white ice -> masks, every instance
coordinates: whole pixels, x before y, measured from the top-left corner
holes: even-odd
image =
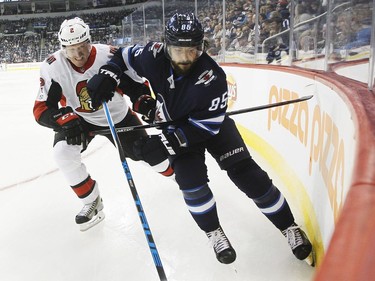
[[[56,167],[52,157],[53,132],[49,129],[39,126],[33,118],[32,110],[39,83],[38,69],[25,71],[0,72],[0,116],[1,120],[0,147],[0,214],[1,219],[0,238],[0,279],[6,281],[23,281],[27,280],[44,281],[124,281],[148,281],[159,280],[131,193],[122,168],[116,149],[102,137],[96,137],[82,157],[93,179],[98,181],[104,203],[106,217],[104,221],[86,232],[80,232],[73,219],[82,206]],[[221,224],[237,252],[237,259],[232,265],[223,265],[217,261],[205,235],[196,225],[187,210],[178,187],[173,181],[166,179],[139,163],[128,161],[147,218],[168,279],[176,281],[234,281],[238,280],[267,281],[301,281],[313,279],[314,269],[293,256],[284,237],[259,211],[251,200],[239,191],[212,159],[208,157],[210,184],[216,198]]]

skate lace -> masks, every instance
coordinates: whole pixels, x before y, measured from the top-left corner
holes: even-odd
[[[207,233],[207,235],[216,253],[219,253],[224,250],[230,248],[230,244],[227,238],[221,228],[219,227],[218,229]]]
[[[81,216],[88,216],[96,209],[97,205],[97,200],[96,200],[90,204],[86,204],[82,209],[79,214]]]
[[[290,246],[293,251],[296,247],[297,247],[303,244],[303,239],[299,229],[300,227],[297,225],[292,225],[292,226],[282,231],[282,233],[287,239],[288,243]]]

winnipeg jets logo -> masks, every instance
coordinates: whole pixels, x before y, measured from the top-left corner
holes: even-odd
[[[217,77],[213,75],[213,70],[211,69],[212,70],[207,70],[202,73],[198,78],[198,81],[194,84],[197,85],[204,83],[202,84],[208,85],[212,80],[216,78]]]
[[[163,48],[163,43],[156,42],[151,46],[150,51],[154,52],[153,53],[153,55],[155,58],[157,54],[160,53]]]

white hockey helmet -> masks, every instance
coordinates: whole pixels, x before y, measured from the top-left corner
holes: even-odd
[[[90,33],[90,29],[88,25],[81,19],[77,17],[75,17],[75,18],[67,20],[67,19],[62,23],[60,29],[58,33],[58,38],[60,42],[62,47],[64,47],[80,43],[87,41],[91,41]]]

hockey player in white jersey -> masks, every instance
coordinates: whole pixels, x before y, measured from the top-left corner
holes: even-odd
[[[56,162],[71,188],[82,201],[84,207],[77,215],[75,219],[81,231],[85,231],[104,219],[103,204],[100,194],[98,184],[90,175],[81,159],[81,152],[86,149],[93,137],[89,132],[108,128],[107,122],[103,108],[93,108],[86,88],[87,82],[112,56],[117,49],[107,45],[91,43],[89,26],[78,17],[63,21],[58,34],[61,45],[61,49],[50,56],[42,63],[40,71],[40,89],[35,102],[33,110],[36,121],[41,125],[51,128],[55,131],[55,135],[53,151]],[[148,86],[130,80],[121,81],[112,100],[107,103],[115,124],[119,126],[132,126],[142,124],[135,113],[130,109],[122,95],[125,92],[149,93]],[[146,131],[136,131],[120,135],[120,140],[125,152],[126,156],[134,160],[143,160],[135,156],[132,149],[133,142],[141,136],[147,136]],[[155,153],[153,159],[147,159],[148,163],[155,170],[165,176],[172,176],[173,172],[165,155]],[[105,136],[113,143],[111,134]]]

